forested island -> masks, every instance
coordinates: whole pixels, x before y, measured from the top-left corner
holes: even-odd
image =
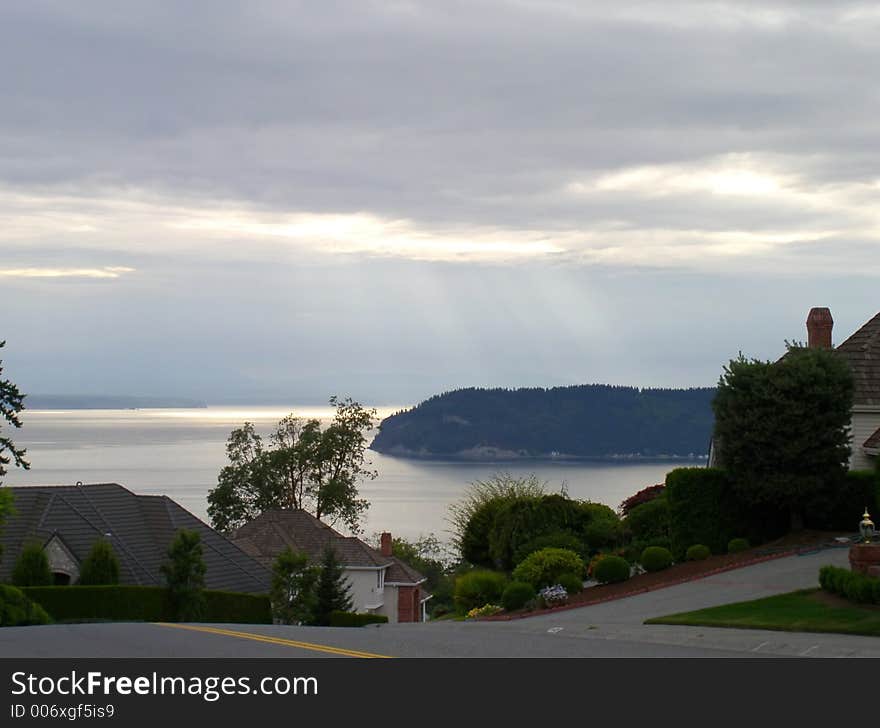
[[[495,389],[467,388],[436,395],[408,410],[397,413],[383,420],[370,448],[381,453],[405,457],[446,458],[483,460],[519,458],[698,458],[707,455],[713,424],[711,404],[716,388],[652,389],[594,384],[551,388]]]

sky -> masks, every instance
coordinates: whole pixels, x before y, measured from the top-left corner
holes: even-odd
[[[804,320],[811,305],[832,308],[837,343],[880,310],[880,84],[880,12],[875,3],[513,0],[254,2],[29,2],[0,7],[0,329],[5,373],[25,392],[183,396],[219,403],[325,402],[333,393],[373,404],[411,404],[440,391],[467,386],[554,386],[592,382],[665,387],[713,385],[731,356],[774,358],[789,340],[805,340]]]

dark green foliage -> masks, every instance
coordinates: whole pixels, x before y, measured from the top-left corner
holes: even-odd
[[[232,432],[227,443],[228,464],[219,473],[217,486],[208,495],[208,512],[216,529],[226,532],[240,526],[270,508],[303,509],[331,525],[342,521],[353,533],[360,531],[360,519],[370,504],[358,497],[358,480],[376,478],[376,473],[364,467],[367,435],[374,425],[375,410],[367,410],[352,400],[333,397],[329,401],[336,411],[333,421],[324,429],[318,419],[303,420],[291,414],[280,421],[269,438],[268,447],[250,422]]]
[[[750,361],[741,356],[725,367],[713,405],[715,416],[715,440],[720,461],[728,472],[738,496],[744,504],[757,508],[769,507],[784,510],[789,514],[792,529],[802,527],[805,513],[813,502],[825,492],[834,492],[842,485],[850,452],[850,422],[854,386],[852,374],[846,362],[829,350],[789,345],[787,354],[777,362]]]
[[[569,595],[578,594],[583,591],[583,577],[576,574],[568,573],[560,576],[556,582],[564,588]]]
[[[16,385],[7,379],[0,379],[0,486],[7,471],[7,466],[11,463],[24,469],[29,469],[29,464],[25,459],[26,451],[15,446],[11,438],[4,434],[3,421],[14,428],[18,428],[22,426],[19,414],[24,408],[24,395],[20,392]],[[0,350],[5,346],[6,341],[0,341]],[[3,371],[2,360],[0,360],[0,376]],[[4,514],[0,509],[0,517]]]
[[[634,544],[641,546],[638,555],[644,547],[654,545],[667,547],[670,543],[670,512],[668,499],[666,495],[662,495],[633,507],[623,521],[623,525],[630,534]]]
[[[119,562],[110,544],[103,540],[97,540],[93,546],[89,554],[82,564],[78,585],[108,585],[119,584]]]
[[[197,621],[203,618],[205,610],[204,579],[206,568],[203,557],[199,532],[182,529],[177,532],[167,552],[168,560],[161,568],[167,583],[175,617],[179,621]]]
[[[0,584],[0,627],[36,625],[48,624],[51,620],[43,607],[35,603],[24,594],[22,590],[12,586]]]
[[[702,544],[694,544],[687,549],[686,554],[686,561],[698,561],[707,559],[711,556],[711,552],[709,548]]]
[[[826,488],[809,503],[804,516],[805,524],[811,528],[856,532],[863,512],[867,508],[872,517],[880,514],[880,502],[877,495],[880,490],[880,476],[876,470],[863,470],[859,471],[848,471],[842,482],[835,488]]]
[[[559,583],[559,577],[565,574],[584,574],[585,570],[584,562],[577,553],[566,549],[546,548],[531,554],[513,570],[512,580],[529,583],[536,589]]]
[[[489,604],[498,604],[507,583],[505,575],[501,573],[485,570],[475,570],[460,575],[456,578],[454,590],[454,600],[456,611],[461,614],[466,614],[469,610]]]
[[[329,626],[334,627],[362,627],[367,625],[388,623],[388,616],[369,613],[356,613],[344,611],[335,611],[330,614],[329,621]]]
[[[508,611],[514,611],[523,608],[527,603],[535,598],[535,590],[532,585],[525,582],[511,581],[505,588],[501,596],[501,606]]]
[[[319,569],[309,565],[307,555],[300,553],[295,553],[288,547],[278,555],[273,565],[270,598],[274,619],[284,624],[308,624],[314,620],[317,604],[316,587]]]
[[[392,540],[392,553],[427,578],[422,588],[433,596],[427,604],[427,608],[432,616],[438,612],[447,613],[453,609],[453,592],[454,580],[447,547],[442,543],[437,536],[432,533],[412,541],[396,537]]]
[[[57,621],[83,621],[90,620],[168,622],[175,620],[175,609],[169,590],[161,587],[115,585],[111,586],[88,586],[74,587],[64,586],[30,587],[23,589],[24,593],[35,602],[39,604]],[[271,611],[268,596],[216,591],[204,591],[204,621],[220,623],[245,623],[262,624],[271,623]]]
[[[313,623],[318,625],[325,626],[330,625],[330,614],[337,611],[347,612],[351,610],[353,604],[350,594],[350,588],[342,565],[338,560],[335,550],[328,546],[324,551],[315,590],[315,603]]]
[[[603,456],[622,453],[637,453],[644,455],[705,453],[712,429],[711,401],[715,390],[710,388],[679,390],[647,389],[602,385],[582,385],[569,387],[516,389],[461,389],[432,397],[412,409],[391,416],[382,421],[379,433],[370,447],[380,452],[399,451],[428,452],[434,455],[453,456],[478,446],[486,446],[534,456],[557,452],[578,456]]]
[[[661,483],[644,488],[633,495],[624,500],[619,507],[619,511],[622,516],[627,516],[632,510],[638,506],[651,501],[663,495],[665,488],[665,483]]]
[[[673,560],[672,554],[668,549],[661,547],[654,546],[645,548],[640,557],[640,562],[643,568],[648,572],[655,572],[671,567]]]
[[[47,586],[53,584],[53,579],[48,560],[42,546],[38,543],[29,543],[24,546],[15,563],[12,574],[12,583],[18,587],[35,586]]]
[[[727,552],[730,554],[740,553],[749,549],[750,545],[748,539],[742,538],[733,538],[728,542]]]
[[[629,579],[631,571],[629,563],[621,557],[614,555],[605,555],[597,562],[593,571],[593,576],[599,583],[612,583],[621,582]]]
[[[555,531],[545,535],[534,538],[518,549],[514,557],[515,563],[520,563],[531,554],[545,548],[553,548],[566,549],[581,554],[584,546],[583,542],[570,532],[562,531]]]
[[[856,603],[867,604],[880,604],[880,580],[860,573],[829,565],[820,568],[819,579],[820,585],[823,590],[836,594]]]

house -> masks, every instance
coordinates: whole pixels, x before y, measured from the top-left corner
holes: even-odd
[[[808,347],[831,349],[848,363],[854,379],[854,399],[850,426],[852,437],[852,450],[849,465],[851,470],[869,469],[876,466],[880,451],[880,312],[835,348],[833,344],[833,318],[828,307],[815,307],[810,310],[806,322]],[[716,447],[710,445],[709,466],[716,465]]]
[[[376,550],[357,538],[344,536],[302,509],[287,510],[270,510],[231,533],[232,542],[267,568],[271,567],[278,555],[288,547],[295,552],[303,552],[315,565],[321,561],[324,551],[328,546],[334,550],[349,583],[354,611],[386,615],[390,623],[419,622],[426,620],[426,603],[431,597],[423,589],[426,578],[392,554],[392,538],[390,533],[382,533],[380,550]]]
[[[8,582],[18,556],[24,546],[35,541],[42,544],[57,584],[77,584],[81,565],[96,541],[104,539],[111,544],[120,564],[120,583],[130,585],[165,586],[166,580],[160,569],[167,556],[168,548],[179,528],[199,532],[206,567],[205,584],[208,589],[249,593],[268,593],[271,576],[266,568],[167,496],[138,495],[117,483],[83,485],[6,487],[14,496],[15,513],[8,517],[0,534],[3,552],[0,562],[0,583]]]

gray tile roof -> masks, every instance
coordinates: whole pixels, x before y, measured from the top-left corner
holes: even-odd
[[[120,582],[126,584],[164,586],[165,580],[160,569],[175,533],[182,528],[196,530],[200,535],[206,568],[206,588],[238,592],[265,593],[269,588],[270,574],[264,567],[207,525],[166,496],[140,496],[117,484],[89,484],[80,486],[36,486],[8,487],[14,497],[16,513],[7,520],[0,537],[4,550],[0,566],[0,582],[9,580],[15,562],[24,544],[33,539],[44,544],[57,532],[80,563],[85,559],[96,540],[103,538],[109,540],[120,562]]]
[[[230,536],[233,543],[268,567],[286,547],[306,554],[311,562],[319,563],[326,547],[331,545],[343,566],[359,568],[387,567],[385,581],[412,584],[425,580],[423,576],[394,556],[386,557],[356,537],[345,537],[304,510],[270,510],[236,530]]]
[[[863,443],[863,447],[869,450],[880,450],[880,427]]]
[[[880,312],[834,349],[837,353],[843,356],[850,365],[855,381],[854,405],[880,405]]]

